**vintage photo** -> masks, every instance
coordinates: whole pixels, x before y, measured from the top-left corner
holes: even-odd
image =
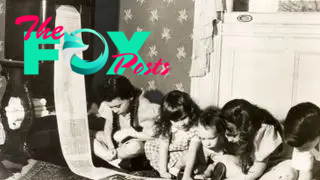
[[[204,180],[320,180],[320,82],[320,0],[0,0],[0,180],[140,180],[145,179]]]

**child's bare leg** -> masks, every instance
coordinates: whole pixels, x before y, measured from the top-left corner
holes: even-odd
[[[120,159],[127,159],[131,158],[136,157],[144,153],[144,142],[137,140],[133,139],[131,140],[130,140],[121,145],[120,146],[117,150],[117,157]]]
[[[210,178],[212,176],[215,166],[215,164],[213,163],[209,165],[208,165],[206,169],[203,174],[206,178]]]
[[[95,139],[99,141],[100,142],[104,142],[105,137],[104,136],[104,132],[103,131],[99,131],[95,133]]]
[[[171,171],[172,171],[171,174],[175,173],[177,174],[183,169],[185,169],[184,174],[184,179],[192,179],[193,174],[196,174],[201,173],[205,170],[207,162],[207,160],[204,151],[201,144],[200,143],[198,147],[193,149],[184,155]],[[187,167],[187,163],[192,163],[188,165],[190,166],[188,167]],[[192,168],[192,169],[187,170],[187,169],[184,168]],[[191,166],[189,165],[194,164]]]
[[[288,160],[280,163],[275,166],[270,170],[263,175],[260,179],[261,180],[267,180],[271,179],[278,180],[297,180],[298,178],[298,174],[297,170],[293,169],[290,164],[290,160]]]
[[[99,157],[106,161],[110,161],[111,160],[110,157],[110,151],[106,145],[102,142],[101,142],[96,139],[94,139],[93,142],[93,146],[94,154]]]
[[[242,171],[241,167],[239,163],[239,158],[232,155],[222,155],[215,157],[214,161],[221,162],[225,165],[227,170],[226,174],[226,178],[229,179],[237,179],[237,177],[242,176],[244,175]]]
[[[117,151],[114,149],[110,149],[105,143],[105,139],[104,132],[102,131],[98,131],[95,136],[95,139],[93,141],[93,150],[95,155],[108,162],[114,160],[117,156]]]

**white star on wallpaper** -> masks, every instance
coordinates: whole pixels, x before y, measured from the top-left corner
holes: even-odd
[[[156,50],[156,46],[154,45],[149,47],[149,52],[148,53],[150,58],[153,59],[153,57],[154,57],[158,55],[158,51]]]
[[[177,50],[178,51],[176,55],[176,57],[177,57],[179,61],[183,61],[181,60],[186,57],[186,54],[184,46],[180,46],[182,47],[178,47]]]
[[[0,41],[0,53],[4,51],[4,42],[2,41]]]
[[[131,19],[132,21],[133,17],[132,10],[130,9],[125,9],[124,12],[125,14],[124,19],[126,22],[127,24]]]
[[[188,17],[186,9],[181,9],[183,10],[178,11],[179,15],[177,20],[182,24],[184,21],[187,21]]]
[[[154,9],[156,10],[152,10],[151,9],[150,14],[149,20],[154,23],[154,22],[159,20],[158,9]]]
[[[148,84],[147,90],[156,90],[155,80],[154,82],[154,80],[150,80],[149,79]]]
[[[172,30],[168,29],[170,28],[164,27],[161,35],[161,39],[165,39],[166,42],[170,39],[172,38],[170,32]]]
[[[140,32],[144,30],[142,28],[138,26],[137,29],[138,32]]]
[[[170,71],[168,72],[166,73],[168,74],[163,75],[165,80],[166,78],[168,78],[166,77],[170,75]],[[161,73],[166,70],[165,66],[163,64],[162,66]]]
[[[183,88],[183,84],[180,82],[175,84],[175,89],[183,92],[186,90]]]
[[[174,0],[164,0],[162,1],[168,5],[166,6],[168,6],[173,3],[174,3]]]
[[[139,5],[142,6],[145,2],[147,0],[137,0],[137,3],[141,4]]]

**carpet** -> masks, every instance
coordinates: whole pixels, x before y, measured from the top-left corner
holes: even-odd
[[[22,171],[19,173],[14,174],[13,176],[5,180],[42,180],[46,179],[51,180],[90,180],[88,179],[75,174],[67,167],[58,166],[51,163],[41,161],[33,160],[29,160],[27,165],[23,167]],[[136,171],[129,174],[141,177],[142,178],[138,178],[134,180],[139,180],[146,179],[144,177],[159,177],[156,171]],[[130,179],[117,175],[115,175],[111,177],[107,177],[103,180],[126,179]]]
[[[21,173],[18,173],[11,177],[6,180],[42,180],[46,179],[51,180],[89,180],[89,179],[79,176],[75,174],[66,167],[63,167],[59,166],[49,163],[41,161],[34,161],[34,159],[31,163],[29,160],[29,165],[25,166]]]

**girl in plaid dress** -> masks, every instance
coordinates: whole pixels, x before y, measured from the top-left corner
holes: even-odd
[[[180,91],[174,90],[176,91],[172,91],[165,96],[162,101],[160,111],[160,116],[159,120],[155,124],[156,131],[156,135],[157,139],[146,142],[145,147],[145,153],[148,160],[149,160],[152,167],[159,172],[160,176],[164,178],[171,178],[173,174],[175,177],[179,171],[178,162],[182,160],[186,154],[189,148],[190,141],[195,137],[195,132],[194,127],[201,112],[200,108],[196,104],[188,94]]]

